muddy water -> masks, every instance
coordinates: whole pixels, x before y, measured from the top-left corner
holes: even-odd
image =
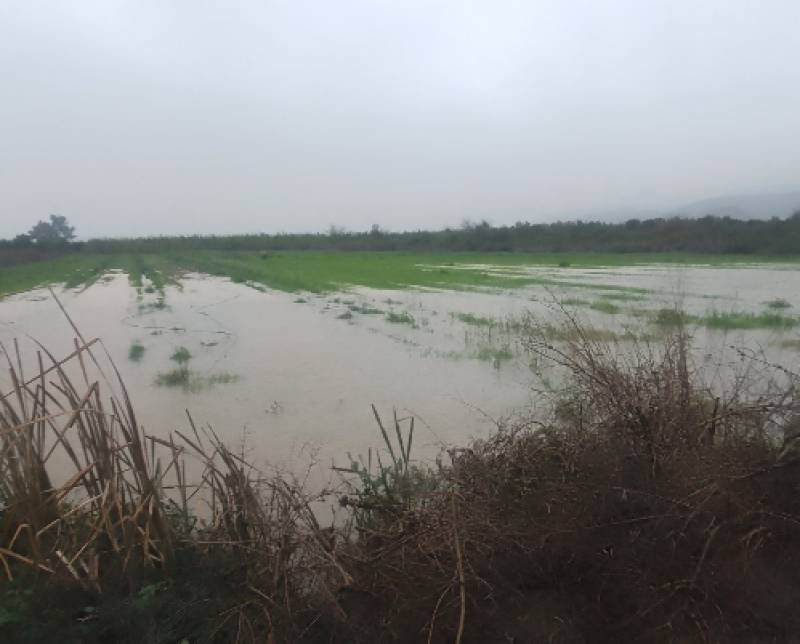
[[[415,454],[431,456],[443,447],[485,434],[491,425],[486,417],[502,416],[529,403],[528,375],[516,366],[498,370],[479,360],[456,360],[427,353],[401,329],[384,322],[385,333],[374,332],[370,323],[336,318],[338,308],[317,297],[305,304],[295,302],[296,296],[277,292],[263,292],[221,279],[188,277],[182,281],[182,289],[167,287],[164,309],[150,308],[158,295],[145,295],[141,302],[123,275],[118,275],[84,290],[59,294],[67,311],[86,339],[99,336],[119,367],[146,432],[158,435],[187,427],[186,409],[200,423],[209,424],[230,445],[245,445],[251,461],[290,468],[301,474],[313,456],[323,466],[347,463],[347,453],[360,454],[381,443],[370,405],[374,404],[388,420],[394,407],[400,416],[416,416]],[[0,305],[0,340],[7,345],[16,336],[33,353],[26,335],[41,341],[57,356],[70,352],[74,334],[55,302],[42,290],[6,299]],[[159,374],[177,367],[170,357],[178,347],[185,347],[193,356],[188,366],[198,384],[189,389],[156,385]],[[129,346],[136,340],[146,349],[139,363],[128,360]],[[208,378],[224,374],[234,377],[231,383],[208,385]],[[3,392],[11,386],[6,377],[0,377]],[[431,335],[420,329],[418,335]]]
[[[518,338],[495,327],[465,322],[463,316],[516,320],[526,312],[545,319],[552,314],[552,301],[567,298],[595,302],[610,294],[634,296],[628,300],[609,300],[620,306],[619,314],[610,315],[584,307],[577,312],[590,325],[618,331],[624,327],[647,333],[649,323],[635,311],[676,305],[698,315],[712,310],[761,312],[768,300],[783,298],[792,306],[783,315],[800,314],[800,272],[790,267],[723,268],[651,266],[621,269],[513,268],[549,283],[507,291],[476,292],[423,290],[381,291],[360,288],[333,295],[287,294],[197,275],[183,277],[180,287],[168,286],[160,309],[158,293],[136,292],[122,275],[111,275],[87,289],[59,292],[64,306],[85,337],[100,337],[121,371],[145,430],[158,436],[187,426],[186,409],[198,422],[211,425],[228,444],[244,446],[252,463],[278,466],[302,474],[310,462],[317,462],[315,479],[324,478],[331,463],[346,464],[348,454],[362,454],[381,443],[369,405],[374,404],[388,418],[395,407],[400,415],[417,417],[414,454],[430,458],[445,446],[459,445],[493,431],[491,419],[524,412],[536,403],[529,357],[520,350]],[[14,336],[30,348],[29,336],[43,342],[57,356],[70,352],[74,333],[48,292],[39,290],[0,300],[0,340],[7,345]],[[796,369],[800,352],[786,344],[799,338],[797,331],[738,331],[726,333],[697,329],[698,359],[708,361],[710,371],[739,357],[730,347],[762,348],[770,357]],[[177,367],[170,357],[181,346],[190,352],[191,387],[185,388],[156,385],[159,376]],[[139,363],[128,359],[128,350],[137,341],[146,349]],[[0,375],[2,390],[8,390],[8,377]],[[501,267],[486,266],[485,271],[510,271]]]

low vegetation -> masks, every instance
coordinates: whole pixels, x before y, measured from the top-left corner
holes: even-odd
[[[765,304],[771,309],[787,309],[793,306],[786,300],[782,298],[778,298],[766,302]]]
[[[743,330],[762,329],[785,330],[793,328],[800,325],[800,319],[771,311],[759,313],[754,313],[730,311],[726,312],[713,311],[704,315],[692,315],[678,309],[663,308],[654,313],[653,318],[654,322],[662,326],[677,326],[691,324],[719,330]]]
[[[150,286],[163,298],[165,287],[170,284],[180,286],[180,275],[186,272],[197,272],[223,277],[261,289],[268,287],[289,292],[330,293],[351,285],[383,289],[394,289],[415,286],[458,289],[471,288],[513,288],[532,285],[556,288],[588,289],[610,299],[626,299],[645,296],[649,291],[641,288],[540,276],[519,269],[532,266],[553,267],[568,257],[570,265],[577,267],[604,266],[631,266],[655,262],[696,263],[727,265],[755,261],[752,257],[722,256],[586,253],[430,253],[370,252],[348,253],[320,252],[273,252],[265,262],[258,252],[201,250],[189,253],[166,248],[156,254],[93,254],[83,251],[4,267],[0,274],[0,296],[48,284],[65,283],[68,287],[85,286],[113,269],[128,273],[132,285],[142,292]],[[443,273],[432,268],[444,265],[458,268]]]
[[[386,314],[385,318],[387,322],[394,324],[403,324],[415,327],[417,326],[415,318],[409,313],[404,311],[405,312],[390,312]]]
[[[145,348],[140,342],[136,341],[131,344],[129,349],[128,356],[131,361],[136,362],[140,362],[145,354]]]
[[[476,315],[471,313],[457,313],[453,314],[456,319],[465,324],[472,326],[492,327],[498,324],[497,320],[483,316]]]
[[[617,305],[610,301],[604,300],[599,300],[592,302],[589,308],[596,311],[604,313],[613,315],[621,313],[622,310],[620,306]]]

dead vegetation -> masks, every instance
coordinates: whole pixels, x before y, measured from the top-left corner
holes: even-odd
[[[385,449],[342,469],[348,485],[340,501],[350,519],[337,528],[320,527],[303,486],[279,476],[264,477],[208,430],[187,419],[187,431],[158,437],[143,433],[114,364],[97,358],[98,342],[80,339],[66,361],[39,350],[36,373],[26,379],[18,346],[4,350],[14,388],[0,395],[0,560],[6,580],[0,587],[0,618],[2,641],[42,641],[43,623],[63,641],[232,642],[284,642],[793,641],[800,633],[800,620],[794,607],[800,594],[800,479],[794,443],[799,426],[795,374],[747,358],[744,369],[721,390],[708,388],[692,364],[689,336],[680,328],[659,344],[619,348],[584,334],[576,321],[567,317],[570,341],[556,343],[532,324],[526,335],[526,349],[564,374],[564,386],[539,415],[503,426],[489,439],[449,453],[446,463],[427,466],[412,461],[413,423],[398,417],[387,427],[375,411]],[[23,593],[35,588],[35,602]]]

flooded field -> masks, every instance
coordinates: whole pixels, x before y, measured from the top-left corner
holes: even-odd
[[[540,400],[534,390],[542,384],[521,344],[526,320],[556,329],[566,310],[607,340],[625,343],[657,336],[678,315],[693,328],[699,359],[718,369],[742,347],[762,351],[765,357],[795,369],[800,359],[800,271],[793,265],[724,267],[655,265],[605,268],[431,264],[420,269],[428,272],[468,270],[506,278],[524,277],[530,283],[518,288],[346,288],[334,293],[290,293],[199,274],[182,274],[175,283],[132,285],[122,272],[109,272],[90,286],[55,290],[69,315],[86,338],[99,337],[120,370],[145,430],[156,436],[187,427],[186,409],[198,423],[210,425],[229,445],[242,445],[252,463],[282,467],[301,475],[312,462],[320,474],[381,443],[370,405],[388,419],[395,408],[400,417],[416,417],[415,456],[432,457],[444,449],[491,433],[497,419],[525,413]],[[38,289],[0,299],[0,340],[8,349],[16,337],[30,360],[35,354],[34,338],[60,358],[73,350],[74,331],[47,290]],[[12,386],[5,375],[0,375],[3,392]]]

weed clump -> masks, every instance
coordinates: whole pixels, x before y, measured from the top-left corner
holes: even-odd
[[[418,326],[416,324],[415,318],[407,312],[395,313],[397,312],[388,312],[385,317],[386,321],[393,324],[404,324],[414,327]]]
[[[700,319],[701,323],[710,328],[719,329],[758,329],[762,328],[777,329],[786,329],[793,328],[800,323],[798,319],[773,312],[753,313],[731,312],[714,312]]]
[[[497,321],[490,318],[469,313],[458,313],[454,315],[458,320],[465,324],[472,326],[492,327],[496,325]]]
[[[657,311],[655,315],[654,322],[660,326],[673,327],[680,327],[688,323],[690,320],[689,316],[683,311],[675,308],[662,308]]]
[[[135,341],[130,345],[128,353],[128,358],[133,362],[140,362],[145,354],[145,348],[139,341]]]
[[[793,306],[786,300],[782,298],[778,298],[766,302],[767,307],[771,309],[787,309]]]
[[[600,300],[593,302],[590,306],[591,309],[600,312],[613,315],[621,313],[621,308],[617,305],[610,301],[604,300]]]
[[[188,368],[184,367],[177,367],[166,372],[160,373],[156,376],[156,384],[160,386],[171,387],[179,387],[188,388],[191,381],[191,374]]]
[[[189,350],[184,347],[180,347],[176,349],[170,357],[171,360],[181,365],[188,363],[191,359],[192,355]]]
[[[379,315],[384,313],[383,309],[380,309],[366,305],[358,305],[352,304],[348,307],[351,312],[367,315]]]

